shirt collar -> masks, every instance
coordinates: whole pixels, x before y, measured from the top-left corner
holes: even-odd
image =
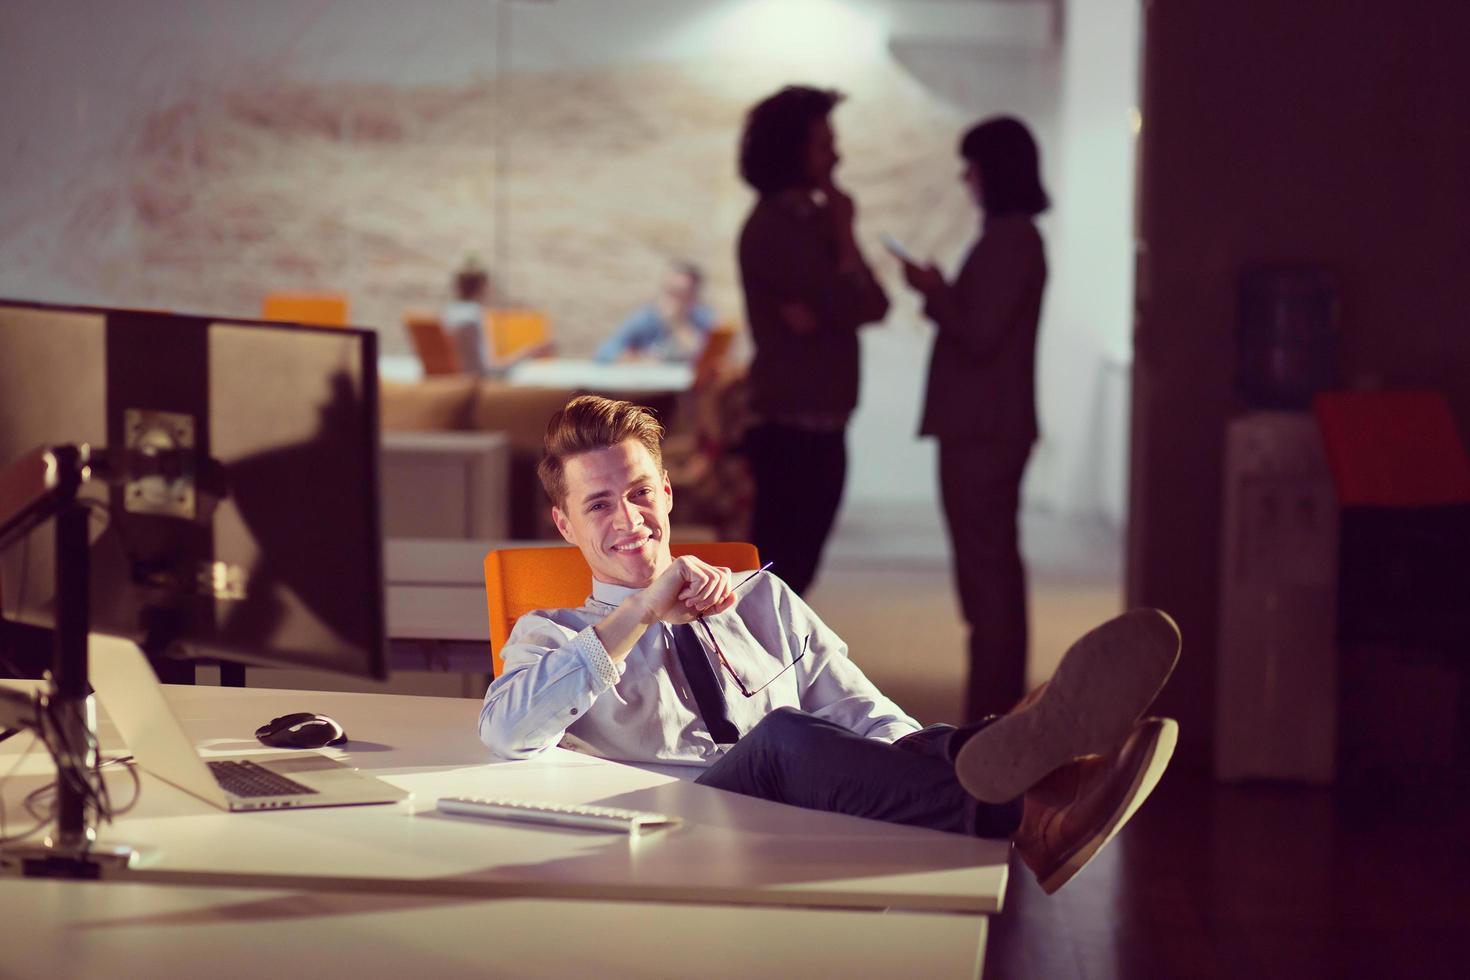
[[[593,577],[593,585],[592,598],[597,601],[606,605],[614,607],[619,605],[630,596],[643,590],[607,583]]]

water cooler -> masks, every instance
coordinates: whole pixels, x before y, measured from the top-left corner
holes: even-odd
[[[1254,411],[1234,420],[1228,425],[1225,452],[1215,733],[1215,775],[1222,780],[1268,779],[1327,784],[1335,775],[1337,708],[1336,622],[1338,514],[1336,495],[1315,417],[1306,412]]]

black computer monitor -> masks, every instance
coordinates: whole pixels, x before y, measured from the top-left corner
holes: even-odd
[[[91,629],[136,639],[152,657],[205,658],[386,677],[383,566],[378,485],[377,337],[372,331],[298,326],[156,312],[70,307],[0,300],[0,469],[42,445],[87,444],[99,451],[92,479],[80,491],[91,509]],[[50,627],[55,621],[54,537],[39,527],[0,555],[0,617]]]

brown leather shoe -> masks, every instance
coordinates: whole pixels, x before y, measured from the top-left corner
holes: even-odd
[[[1082,756],[1110,754],[1127,738],[1172,672],[1180,652],[1180,634],[1172,618],[1160,611],[1141,607],[1098,626],[1071,646],[1048,682],[1019,703],[1015,709],[972,735],[955,755],[956,774],[964,788],[977,799],[995,804],[1014,800],[1059,767]]]
[[[1169,718],[1148,718],[1139,723],[1121,748],[1111,756],[1093,756],[1068,763],[1048,776],[1024,795],[1022,823],[1013,839],[1018,852],[1047,894],[1054,893],[1088,863],[1124,826],[1157,784],[1173,753],[1178,737],[1178,723]]]

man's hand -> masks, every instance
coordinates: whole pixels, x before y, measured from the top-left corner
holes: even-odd
[[[817,187],[824,200],[828,215],[833,224],[839,231],[852,228],[855,217],[855,203],[852,197],[830,180]]]
[[[686,623],[705,615],[713,615],[731,608],[737,600],[732,588],[730,569],[711,565],[691,556],[679,557],[646,588],[623,601],[616,609],[594,627],[610,659],[615,663],[623,660],[651,625],[661,621],[672,624]]]
[[[866,267],[854,233],[856,207],[853,198],[829,179],[817,188],[824,201],[824,207],[831,225],[839,272],[849,275],[866,275]]]
[[[711,565],[687,554],[678,558],[638,596],[644,626],[659,621],[675,624],[689,622],[703,615],[713,615],[729,609],[736,601],[729,568]]]

